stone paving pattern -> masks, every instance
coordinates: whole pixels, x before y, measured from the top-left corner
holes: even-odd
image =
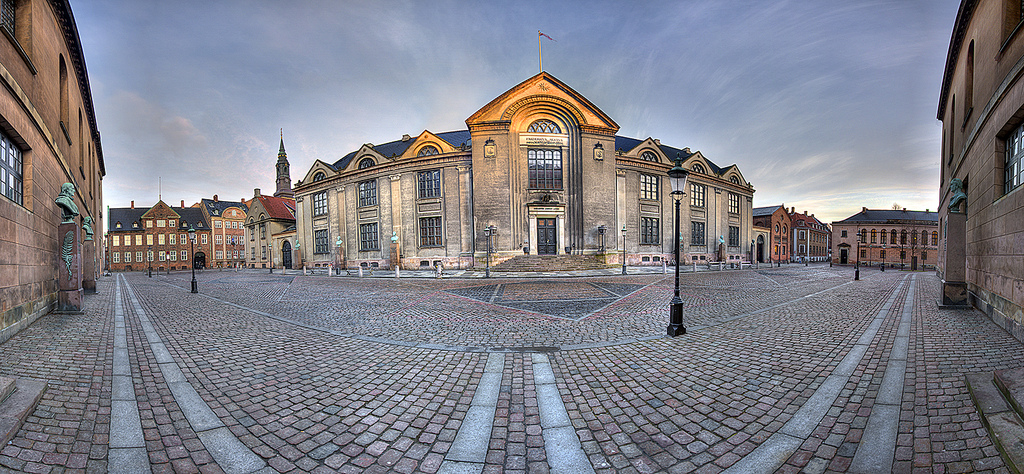
[[[903,307],[910,277],[915,281],[913,316],[893,472],[1007,472],[971,403],[962,374],[1023,366],[1022,345],[975,310],[937,310],[938,280],[931,274],[862,269],[862,281],[852,282],[852,269],[819,265],[684,274],[681,279],[688,334],[671,340],[664,335],[673,281],[672,274],[526,280],[340,278],[243,272],[198,273],[200,295],[188,293],[190,273],[124,275],[189,382],[237,438],[278,472],[437,472],[467,414],[490,350],[503,351],[505,364],[484,472],[548,472],[530,350],[547,352],[568,415],[595,472],[721,472],[752,452],[791,418],[851,349],[887,299],[898,289],[896,307]],[[86,315],[48,315],[0,346],[0,375],[48,380],[49,390],[14,440],[0,451],[0,469],[21,472],[105,472],[110,421],[114,279],[104,277],[86,301]],[[886,368],[899,321],[899,310],[888,316],[856,370],[815,431],[777,471],[781,472],[846,472],[855,455]],[[132,374],[153,472],[221,472],[174,402],[133,310],[125,309]],[[599,310],[577,310],[578,320],[551,314],[551,303],[599,293],[618,295]],[[509,307],[468,295],[494,293],[496,284],[522,307]]]

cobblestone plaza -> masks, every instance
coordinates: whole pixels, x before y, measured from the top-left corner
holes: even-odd
[[[85,315],[47,315],[0,346],[3,375],[48,381],[48,391],[11,443],[0,450],[0,469],[29,472],[380,472],[1008,472],[975,411],[963,375],[1024,366],[1023,345],[975,310],[938,310],[939,282],[933,274],[861,269],[861,280],[853,281],[853,268],[819,265],[686,273],[680,277],[687,335],[664,337],[673,285],[672,274],[520,278],[357,278],[257,272],[207,271],[197,275],[200,294],[189,293],[191,273],[113,275],[98,281],[98,294],[87,296]]]

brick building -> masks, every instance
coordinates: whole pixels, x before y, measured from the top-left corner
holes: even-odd
[[[775,262],[788,262],[791,254],[790,238],[790,230],[792,226],[789,214],[784,205],[758,207],[752,210],[753,218],[753,225],[769,229],[769,241],[765,249],[768,255],[761,254],[762,261]]]
[[[377,145],[367,144],[331,163],[317,160],[296,187],[297,239],[307,266],[326,265],[337,260],[347,265],[417,268],[440,263],[449,268],[483,267],[489,237],[492,241],[491,264],[517,258],[530,261],[537,255],[559,255],[539,262],[575,262],[592,260],[602,264],[619,264],[624,253],[628,264],[656,264],[669,259],[679,244],[683,261],[718,261],[720,240],[725,261],[747,260],[753,238],[750,209],[754,190],[735,165],[719,166],[698,151],[668,146],[653,138],[637,139],[617,135],[620,126],[582,95],[544,71],[511,88],[466,119],[467,129],[440,133],[428,132]],[[667,174],[677,156],[690,172],[681,208],[681,242],[674,241],[674,203]]]
[[[905,209],[891,209],[873,210],[862,207],[862,211],[846,219],[832,223],[832,259],[835,264],[854,264],[859,261],[861,266],[884,266],[916,270],[934,267],[938,259],[938,213],[929,211],[909,211]]]
[[[203,199],[193,206],[200,208],[212,230],[213,250],[207,265],[211,268],[219,268],[241,266],[245,263],[244,224],[248,208],[247,201],[243,199],[239,201],[221,201],[215,194],[212,199]]]
[[[183,200],[180,207],[171,207],[161,200],[149,208],[136,208],[133,200],[130,208],[109,208],[108,213],[109,225],[107,233],[107,268],[112,271],[136,271],[143,270],[164,271],[188,269],[190,264],[198,268],[205,268],[208,264],[208,257],[213,249],[211,230],[201,209],[194,207],[184,207]],[[193,227],[196,231],[196,241],[193,248],[189,241],[188,232]]]
[[[103,229],[102,178],[106,174],[84,55],[70,6],[67,0],[3,0],[0,19],[0,180],[0,342],[52,309],[57,299],[59,246],[57,235],[62,214],[54,202],[65,181],[75,185],[74,202],[81,214],[74,221],[81,226],[85,218],[93,219],[92,230]],[[95,289],[96,270],[102,260],[101,232],[96,232],[94,240],[87,240],[86,232],[81,232],[83,285],[86,290]]]
[[[797,213],[793,206],[788,213],[791,224],[790,238],[791,242],[791,260],[795,262],[802,262],[806,261],[813,262],[828,261],[828,253],[830,248],[831,232],[828,226],[816,218],[814,214]]]
[[[957,236],[965,241],[966,257],[966,288],[968,301],[1018,338],[1024,341],[1024,191],[1024,82],[1020,73],[1024,56],[1024,10],[1021,3],[1007,0],[963,0],[953,24],[936,115],[942,123],[942,145],[940,161],[939,220],[940,233],[946,233],[951,197],[950,184],[953,179],[961,179],[966,197],[966,236]],[[938,262],[939,273],[945,281],[945,239],[949,236],[943,235],[943,245]]]

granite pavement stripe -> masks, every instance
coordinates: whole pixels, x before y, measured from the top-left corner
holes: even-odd
[[[127,337],[124,306],[121,289],[122,276],[119,274],[114,294],[115,300],[115,334],[111,393],[110,424],[108,442],[108,468],[113,472],[150,472],[150,468],[138,405],[136,400],[127,345]]]
[[[552,472],[567,473],[595,473],[594,468],[583,449],[579,438],[570,420],[557,386],[548,354],[534,353],[532,359],[537,401],[548,464]]]

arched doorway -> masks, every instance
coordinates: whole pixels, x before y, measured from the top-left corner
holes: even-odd
[[[206,258],[204,252],[198,252],[194,254],[193,265],[194,269],[201,269],[205,268],[206,264]]]
[[[289,241],[287,240],[283,242],[281,250],[282,254],[282,264],[283,268],[288,269],[292,269],[292,249]]]
[[[764,244],[765,244],[763,235],[758,235],[757,242],[757,255],[756,257],[758,262],[764,263]]]

